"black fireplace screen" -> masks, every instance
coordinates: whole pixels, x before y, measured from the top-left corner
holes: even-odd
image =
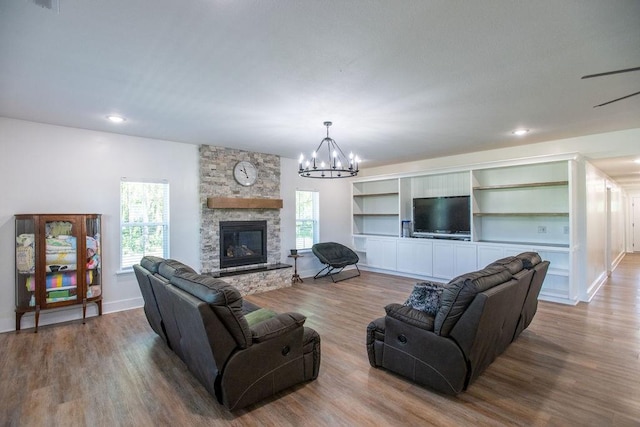
[[[265,263],[267,262],[267,226],[266,221],[222,221],[220,224],[220,267],[223,268]]]

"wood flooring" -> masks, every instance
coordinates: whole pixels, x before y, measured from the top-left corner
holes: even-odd
[[[0,334],[0,426],[337,426],[485,426],[633,426],[640,425],[640,254],[628,254],[592,301],[572,307],[541,301],[532,325],[463,393],[455,397],[440,395],[386,371],[369,367],[365,344],[365,328],[371,320],[384,315],[385,304],[404,301],[416,280],[365,272],[359,277],[334,284],[329,280],[306,279],[293,287],[248,297],[254,303],[282,312],[295,310],[307,316],[306,325],[318,330],[322,340],[322,360],[318,379],[292,388],[260,403],[233,413],[226,410],[195,380],[178,357],[171,352],[150,328],[141,308],[88,319],[86,325],[76,322],[41,327],[36,335],[32,330]]]

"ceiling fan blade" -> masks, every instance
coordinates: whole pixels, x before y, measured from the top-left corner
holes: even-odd
[[[629,95],[612,100],[598,105],[595,105],[594,108],[603,106],[619,101],[630,97],[635,96],[640,94],[640,90],[639,92],[633,93]]]
[[[619,70],[600,73],[582,76],[581,79],[585,79],[590,78],[603,76],[622,73],[635,71],[639,71],[640,67],[636,67],[632,68]]]

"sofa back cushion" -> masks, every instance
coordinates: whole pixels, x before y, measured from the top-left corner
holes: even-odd
[[[238,290],[234,287],[221,279],[190,272],[183,270],[179,270],[171,279],[170,283],[176,287],[207,303],[211,309],[233,337],[239,348],[246,348],[252,344],[252,334],[248,323],[243,314],[243,300]]]
[[[168,281],[179,271],[183,271],[191,273],[196,273],[195,270],[179,261],[171,259],[167,259],[158,265],[157,273]]]
[[[164,261],[166,261],[162,258],[153,256],[145,256],[140,260],[140,265],[147,270],[152,274],[158,273],[158,269],[160,264]]]
[[[516,274],[523,270],[524,266],[523,267],[523,262],[520,258],[513,256],[503,258],[495,261],[486,266],[488,267],[501,266],[509,270],[512,275]]]
[[[492,266],[479,271],[464,274],[453,279],[446,285],[440,300],[440,307],[436,315],[434,325],[434,332],[439,335],[444,336],[448,336],[450,332],[471,302],[475,299],[476,294],[508,281],[513,277],[509,270],[502,266]]]
[[[540,256],[537,252],[524,252],[515,256],[523,262],[523,267],[527,269],[531,269],[543,261]]]

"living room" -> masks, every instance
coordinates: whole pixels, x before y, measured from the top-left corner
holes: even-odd
[[[522,160],[578,154],[580,163],[594,165],[599,185],[621,191],[624,207],[619,212],[624,232],[616,238],[613,247],[617,249],[610,259],[619,262],[625,252],[633,252],[629,219],[631,201],[640,195],[639,185],[612,178],[616,169],[604,171],[598,168],[598,162],[611,158],[632,158],[639,155],[640,128],[637,97],[628,99],[615,115],[610,121],[593,117],[592,105],[586,105],[589,119],[601,125],[589,131],[560,129],[551,137],[531,134],[526,141],[494,138],[491,144],[468,150],[432,152],[422,157],[407,155],[391,163],[372,157],[386,145],[401,147],[402,141],[377,145],[374,129],[381,128],[380,115],[367,114],[369,124],[344,109],[332,116],[330,104],[317,108],[300,123],[283,114],[291,126],[279,121],[276,134],[269,130],[271,120],[284,120],[265,113],[254,125],[264,132],[264,137],[244,134],[240,131],[248,127],[242,114],[229,118],[222,114],[216,117],[222,128],[233,127],[236,134],[221,136],[217,131],[206,135],[207,144],[185,141],[173,136],[164,138],[127,134],[137,119],[126,112],[127,122],[119,128],[106,123],[84,128],[69,118],[56,120],[37,115],[26,117],[20,97],[14,93],[9,79],[1,78],[0,89],[12,95],[4,98],[0,112],[0,170],[4,196],[0,211],[0,238],[5,256],[0,262],[0,274],[5,295],[0,308],[0,330],[6,332],[15,330],[14,279],[14,214],[26,213],[97,212],[103,216],[104,313],[115,316],[139,314],[143,301],[133,272],[120,272],[120,183],[123,178],[146,180],[167,180],[170,184],[170,256],[196,268],[202,267],[201,220],[205,203],[200,190],[201,144],[227,149],[241,160],[246,153],[273,153],[271,141],[284,138],[290,150],[278,156],[279,196],[284,202],[280,214],[279,259],[289,263],[289,250],[295,247],[295,191],[301,189],[319,191],[320,241],[333,241],[352,246],[352,187],[354,179],[311,180],[298,176],[298,152],[310,152],[324,135],[323,120],[334,120],[332,134],[345,150],[352,148],[358,130],[365,130],[354,147],[361,156],[374,160],[362,163],[358,180],[442,172],[493,164],[514,164]],[[601,250],[606,233],[605,219],[595,214],[595,223],[579,224],[585,270],[579,273],[579,280],[585,291],[579,298],[592,299],[614,265],[608,264]],[[40,318],[43,331],[54,331],[58,324],[79,326],[80,311],[74,309],[51,312]],[[25,104],[50,104],[55,114],[76,108],[70,100],[55,97],[55,90],[45,88],[41,99],[26,98]],[[59,15],[24,1],[19,14],[37,14],[36,22],[63,17],[75,7],[61,0]],[[312,255],[298,259],[298,268],[304,279],[313,276],[322,266]],[[18,44],[16,35],[4,37],[9,30],[2,30],[1,52],[16,54],[8,46],[8,39]],[[160,133],[172,126],[159,120],[146,126]],[[406,389],[409,384],[390,376],[393,388]],[[554,307],[561,311],[564,305],[548,304],[544,310],[552,319]],[[23,329],[34,326],[33,315],[23,317]],[[410,288],[410,279],[398,278],[404,292]],[[610,69],[635,66],[611,54],[621,65]],[[592,98],[610,96],[599,89],[589,94]],[[501,131],[508,134],[517,120],[512,119]],[[364,334],[362,330],[361,354],[354,353],[351,357],[364,357]],[[475,140],[470,135],[455,131],[456,138]],[[96,316],[96,307],[88,306],[88,317]],[[111,111],[90,112],[101,119]],[[578,75],[607,70],[586,70],[587,63]],[[384,136],[398,136],[388,129],[381,129]],[[254,196],[241,194],[243,188],[231,190],[242,197]],[[588,292],[592,282],[599,282],[593,292]],[[385,304],[372,301],[381,312]],[[629,84],[624,81],[619,89],[624,92]],[[123,108],[113,103],[102,108]],[[38,42],[26,38],[27,47]],[[623,125],[609,124],[627,118]],[[381,281],[380,276],[373,275],[371,282]],[[256,299],[270,300],[266,295]],[[331,56],[324,59],[331,65]],[[334,338],[322,336],[329,342]]]

